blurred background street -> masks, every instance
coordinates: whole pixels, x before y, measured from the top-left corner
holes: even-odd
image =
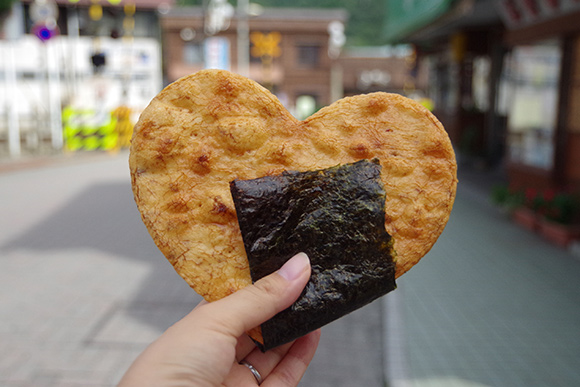
[[[303,380],[303,386],[578,386],[580,377],[580,139],[580,2],[573,0],[359,0],[0,0],[0,343],[0,386],[114,386],[138,352],[200,301],[159,252],[142,224],[132,197],[127,160],[132,127],[151,99],[167,84],[203,68],[223,68],[254,79],[275,94],[299,120],[342,97],[378,91],[398,93],[419,101],[442,121],[458,156],[460,184],[454,211],[442,237],[424,260],[398,281],[398,290],[325,328],[318,353]]]

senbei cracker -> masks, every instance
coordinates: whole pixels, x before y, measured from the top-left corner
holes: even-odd
[[[431,248],[443,230],[451,212],[457,185],[455,156],[447,134],[436,117],[418,103],[397,94],[375,93],[344,98],[322,109],[304,121],[297,120],[288,112],[275,96],[255,82],[241,76],[222,70],[203,70],[172,83],[156,96],[142,114],[135,128],[131,147],[130,166],[134,196],[144,222],[157,245],[181,276],[201,295],[209,301],[220,299],[250,284],[251,276],[229,184],[233,180],[246,180],[280,174],[286,171],[313,171],[367,159],[378,159],[382,168],[381,177],[386,193],[385,208],[385,229],[393,238],[396,255],[396,277],[402,275],[420,260]]]

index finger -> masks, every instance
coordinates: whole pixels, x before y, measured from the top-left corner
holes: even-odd
[[[227,297],[203,306],[205,310],[211,317],[213,329],[220,329],[229,335],[237,337],[266,321],[292,304],[299,296],[309,279],[311,270],[309,260],[306,254],[299,253],[286,262],[278,271]]]

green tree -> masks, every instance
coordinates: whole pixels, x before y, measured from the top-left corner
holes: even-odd
[[[16,0],[0,0],[0,32],[2,31],[4,24],[5,19],[7,18],[10,13],[12,5],[12,3]]]
[[[177,0],[176,3],[179,6],[202,6],[204,1],[202,0]]]
[[[11,6],[14,1],[15,0],[0,0],[0,12],[2,12],[9,11],[11,8]]]

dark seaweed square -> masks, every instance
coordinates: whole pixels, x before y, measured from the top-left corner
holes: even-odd
[[[355,163],[342,165],[323,170],[303,172],[288,172],[275,176],[269,176],[251,180],[236,180],[230,183],[231,190],[248,259],[252,278],[254,282],[280,268],[286,261],[299,252],[305,252],[311,260],[312,272],[310,280],[300,297],[292,306],[261,325],[264,342],[262,350],[267,350],[298,338],[367,304],[395,288],[395,268],[391,238],[385,230],[385,193],[380,176],[381,167],[378,160],[362,160]]]

